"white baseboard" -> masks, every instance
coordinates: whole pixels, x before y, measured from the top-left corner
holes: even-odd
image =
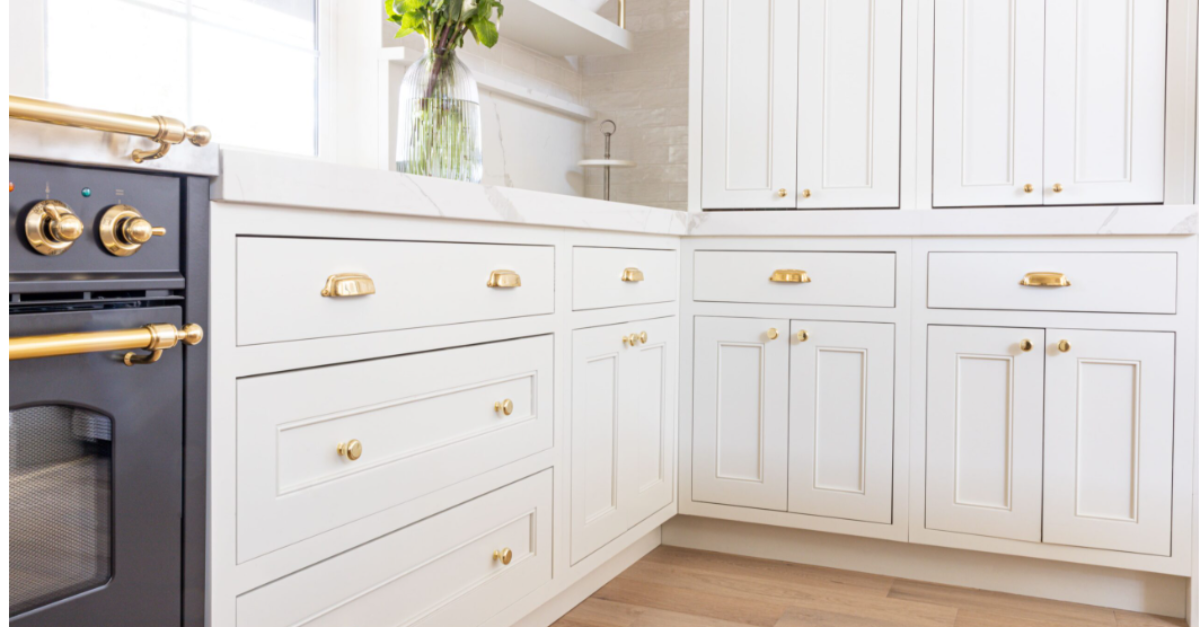
[[[1142,612],[1182,619],[1187,614],[1189,578],[1004,555],[912,544],[723,520],[677,516],[662,526],[662,544],[855,571]]]

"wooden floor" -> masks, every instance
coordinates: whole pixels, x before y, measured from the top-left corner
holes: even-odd
[[[1140,627],[1182,626],[1185,621],[1092,606],[932,584],[889,577],[661,546],[638,562],[555,623],[553,627],[893,627],[1091,627],[1095,626]]]

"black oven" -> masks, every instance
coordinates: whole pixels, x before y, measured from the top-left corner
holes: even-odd
[[[201,331],[207,323],[207,179],[10,160],[10,369],[9,473],[10,495],[10,625],[25,627],[70,626],[203,626],[207,359]]]

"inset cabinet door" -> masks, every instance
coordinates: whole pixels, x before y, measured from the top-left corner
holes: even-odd
[[[799,0],[799,93],[797,203],[798,208],[875,208],[899,206],[901,39],[901,0]]]
[[[571,563],[575,564],[673,500],[677,324],[675,317],[578,330],[574,333],[572,351],[571,474]]]
[[[1046,390],[1044,542],[1158,555],[1171,555],[1171,544],[1174,360],[1174,337],[1173,333],[1064,330],[1049,330],[1046,358]]]
[[[788,424],[788,321],[775,319],[696,317],[694,334],[693,461],[692,498],[696,501],[783,511],[787,510]]]
[[[1045,145],[1045,174],[1042,193],[1046,204],[1160,203],[1164,197],[1164,152],[1167,0],[1046,0]]]
[[[785,209],[796,207],[797,44],[798,0],[704,0],[702,127],[702,201],[704,208],[762,208]]]
[[[1043,392],[1043,370],[1045,358],[1044,329],[942,326],[928,327],[926,446],[926,528],[1037,542],[1041,540]]]
[[[894,328],[892,324],[815,321],[793,321],[789,341],[791,346],[789,511],[807,514],[890,524],[892,513],[892,483]]]

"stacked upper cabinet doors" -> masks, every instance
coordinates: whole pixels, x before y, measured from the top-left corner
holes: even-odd
[[[934,160],[934,205],[939,207],[972,206],[1059,205],[1163,202],[1164,186],[1166,0],[937,0],[935,5]]]
[[[702,204],[705,209],[754,208],[795,209],[899,207],[901,0],[704,0],[702,115]]]

